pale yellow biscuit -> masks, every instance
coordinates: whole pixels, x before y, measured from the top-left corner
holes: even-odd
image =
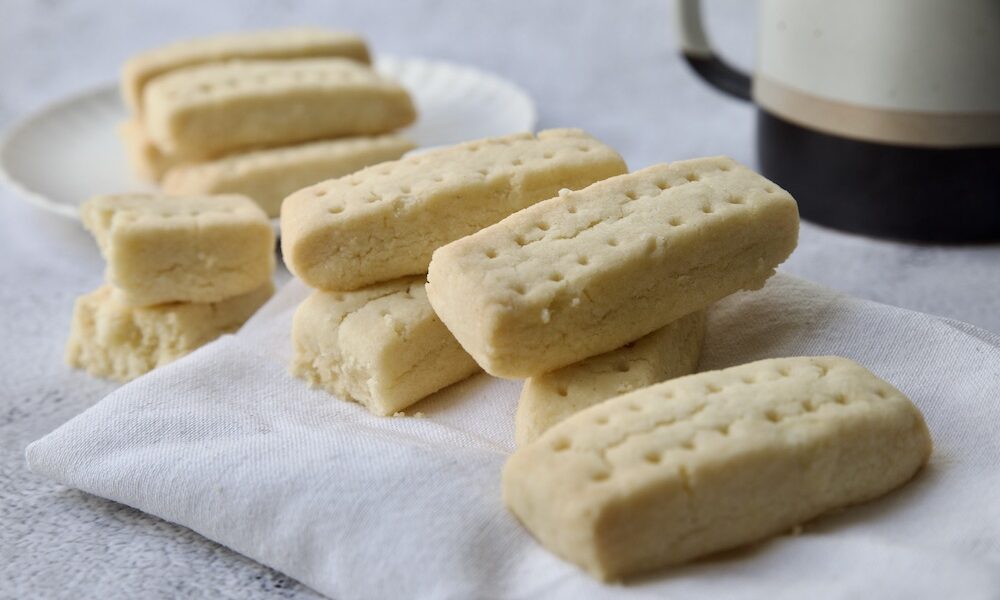
[[[65,352],[65,360],[73,367],[86,369],[92,375],[120,380],[129,380],[178,359],[223,334],[234,332],[267,301],[274,291],[273,283],[268,281],[252,291],[215,303],[175,303],[146,307],[134,307],[123,303],[117,290],[106,284],[91,293],[78,298],[75,304],[70,335]]]
[[[573,415],[513,454],[503,468],[503,500],[546,548],[601,579],[616,579],[760,540],[834,509],[876,498],[909,480],[931,455],[931,439],[921,414],[905,396],[855,362],[839,357],[803,357],[766,360],[732,368],[679,378],[614,398]]]
[[[421,399],[478,371],[478,366],[461,348],[434,313],[427,300],[422,276],[401,279],[350,292],[314,292],[298,307],[293,320],[293,348],[292,372],[342,399],[356,401],[377,415],[393,415]]]
[[[723,156],[659,165],[597,183],[529,207],[496,224],[436,250],[429,268],[428,295],[438,315],[465,348],[487,372],[500,377],[523,378],[546,372],[619,347],[738,290],[760,288],[797,245],[798,217],[795,199],[767,179]]]
[[[174,70],[206,63],[226,61],[236,59],[286,59],[316,57],[341,57],[367,64],[370,60],[368,49],[363,39],[356,34],[311,28],[300,28],[223,34],[177,42],[144,52],[128,60],[123,67],[121,79],[122,96],[131,110],[139,111],[144,86],[149,80]]]
[[[578,129],[544,130],[536,136],[526,133],[465,143],[365,169],[352,175],[305,188],[287,198],[282,207],[282,250],[289,269],[309,285],[321,289],[352,289],[406,275],[425,273],[434,248],[472,233],[534,203],[555,195],[562,188],[580,189],[595,181],[627,171],[624,161],[614,150]]]
[[[233,195],[172,197],[144,194],[100,196],[87,201],[80,207],[83,224],[94,236],[107,263],[106,278],[122,292],[122,301],[131,305],[142,306],[173,302],[214,302],[252,291],[270,280],[274,266],[274,234],[270,221],[260,208],[246,197]]]
[[[409,94],[397,83],[356,62],[344,59],[330,58],[280,61],[239,61],[201,65],[172,72],[152,80],[144,90],[143,124],[147,134],[161,152],[186,157],[210,157],[256,146],[273,146],[341,136],[381,134],[411,124],[417,115]]]
[[[118,129],[120,138],[125,149],[128,162],[133,171],[139,178],[153,182],[158,182],[168,170],[183,163],[183,158],[163,154],[149,139],[145,133],[140,122],[134,119],[129,119],[121,123]]]
[[[283,199],[293,192],[312,184],[351,173],[366,166],[397,159],[416,146],[410,140],[396,135],[334,139],[236,154],[207,162],[180,165],[167,171],[162,183],[163,192],[170,194],[205,194],[236,193],[248,196],[260,205],[270,217],[278,217]]]
[[[549,428],[573,414],[610,398],[666,380],[690,374],[695,371],[700,356],[705,330],[705,311],[697,311],[620,348],[553,371],[529,378],[524,382],[515,418],[515,440],[518,447],[532,442]]]

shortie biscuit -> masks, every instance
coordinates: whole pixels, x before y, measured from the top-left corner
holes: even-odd
[[[415,108],[406,90],[397,83],[354,61],[334,58],[280,61],[240,61],[202,65],[172,72],[152,80],[144,90],[143,126],[148,136],[162,152],[188,159],[211,157],[256,146],[284,145],[325,138],[386,133],[412,123],[416,117]]]
[[[170,197],[145,194],[94,197],[81,206],[81,215],[84,225],[94,236],[107,263],[106,279],[120,291],[122,303],[142,306],[173,302],[215,302],[256,289],[271,279],[274,263],[274,233],[270,221],[260,208],[246,197],[234,195]]]
[[[461,348],[434,313],[426,298],[423,276],[401,279],[350,292],[332,292],[316,291],[301,304],[294,315],[292,336],[294,351],[291,372],[343,399],[356,401],[376,415],[393,415],[421,399],[478,371],[478,366]]]
[[[800,357],[768,360],[676,379],[608,400],[571,416],[513,454],[504,467],[502,486],[505,503],[545,547],[600,579],[613,580],[750,543],[784,531],[831,510],[877,498],[908,481],[929,458],[932,443],[921,413],[904,395],[853,361],[837,357]]]
[[[522,388],[515,419],[515,439],[518,446],[530,443],[552,426],[573,414],[610,398],[666,380],[690,374],[695,371],[700,356],[705,330],[705,311],[697,311],[620,348],[550,372],[528,378]]]
[[[429,269],[428,295],[435,310],[466,350],[490,375],[521,379],[549,371],[619,347],[738,290],[760,288],[797,245],[798,215],[795,199],[772,182],[727,158],[715,157],[659,165],[603,181],[531,206],[489,227],[435,250]]]
[[[343,138],[261,150],[231,155],[212,161],[181,165],[169,170],[163,179],[162,188],[166,194],[208,194],[237,193],[251,198],[271,217],[279,217],[282,200],[293,192],[318,182],[352,173],[366,166],[397,159],[416,146],[410,141],[396,134],[383,136]]]
[[[534,203],[552,197],[562,188],[579,189],[599,180],[626,172],[626,164],[614,150],[578,129],[543,130],[536,137],[528,133],[474,141],[367,168],[352,175],[314,185],[289,196],[283,204],[281,218],[283,255],[290,271],[314,288],[348,290],[407,275],[425,273],[433,251],[438,247],[472,233]]]
[[[91,293],[78,298],[75,304],[70,336],[65,353],[66,362],[74,367],[86,369],[91,375],[126,381],[173,361],[224,334],[234,332],[268,300],[274,291],[273,283],[268,281],[251,291],[216,303],[175,303],[146,307],[134,307],[123,303],[119,291],[106,284]]]
[[[128,60],[123,67],[121,81],[122,96],[130,110],[140,112],[143,87],[153,78],[178,69],[208,63],[243,59],[285,59],[319,57],[342,57],[366,64],[370,62],[369,52],[363,39],[357,34],[306,28],[224,34],[182,41],[144,52]]]

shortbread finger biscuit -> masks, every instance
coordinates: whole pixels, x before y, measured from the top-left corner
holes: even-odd
[[[763,177],[723,156],[659,165],[597,183],[585,189],[545,201],[513,215],[492,226],[436,250],[429,268],[428,294],[437,313],[467,351],[489,374],[519,379],[543,373],[619,347],[738,290],[759,288],[796,246],[798,229],[797,205],[791,196]]]
[[[177,42],[139,54],[126,62],[123,68],[121,80],[122,95],[131,110],[139,112],[143,89],[147,82],[160,75],[183,68],[207,63],[227,61],[235,59],[285,59],[319,57],[340,57],[366,64],[370,62],[369,52],[363,39],[356,34],[318,29],[301,28],[225,34]]]
[[[876,498],[909,480],[931,455],[931,439],[921,414],[904,395],[853,361],[837,357],[802,357],[765,360],[724,370],[683,377],[614,398],[573,415],[515,453],[505,465],[502,484],[505,503],[547,548],[602,580],[616,579],[746,544],[783,531],[830,510]]]
[[[309,285],[321,289],[352,289],[401,276],[425,273],[434,249],[500,220],[510,214],[556,194],[560,188],[578,189],[598,180],[625,172],[625,163],[615,151],[578,129],[545,130],[536,136],[527,133],[475,141],[368,168],[354,174],[305,188],[287,198],[282,207],[282,250],[289,269]]]
[[[461,348],[436,316],[427,301],[423,277],[411,277],[380,284],[351,292],[314,292],[298,307],[293,320],[293,373],[343,399],[356,401],[377,415],[391,415],[406,408],[421,399],[478,371],[478,366]]]
[[[163,154],[149,139],[143,130],[140,122],[134,119],[130,119],[119,124],[119,136],[125,149],[128,162],[133,171],[139,178],[153,182],[158,182],[170,168],[177,166],[184,161],[178,157]]]
[[[332,58],[282,61],[241,61],[203,65],[172,72],[152,80],[145,88],[143,122],[150,139],[163,152],[188,157],[210,157],[250,147],[288,144],[324,138],[385,133],[412,123],[417,115],[409,94],[397,83],[356,62]]]
[[[343,138],[236,154],[208,162],[181,165],[168,171],[162,182],[163,192],[170,194],[205,194],[236,193],[246,195],[258,203],[270,217],[278,217],[283,199],[293,192],[321,181],[345,175],[367,166],[398,158],[416,146],[408,139],[394,135],[370,137]]]
[[[252,291],[214,303],[173,303],[147,307],[134,307],[124,303],[119,292],[107,284],[88,294],[77,299],[74,309],[71,332],[65,355],[67,363],[74,367],[86,369],[92,375],[120,380],[129,380],[175,360],[226,333],[234,332],[267,301],[274,291],[273,283],[268,281]]]
[[[620,348],[544,374],[528,378],[523,385],[515,419],[515,440],[518,447],[530,443],[555,424],[584,409],[616,396],[666,380],[694,373],[697,366],[705,333],[705,311],[697,311]]]
[[[232,195],[169,197],[145,194],[94,197],[80,206],[83,224],[94,236],[107,263],[107,280],[121,291],[123,303],[140,306],[172,302],[215,302],[251,291],[270,281],[274,265],[274,234],[270,221],[260,208],[245,196]]]

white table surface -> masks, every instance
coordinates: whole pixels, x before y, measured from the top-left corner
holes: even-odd
[[[298,24],[316,24],[364,31],[377,52],[450,59],[497,72],[522,84],[537,100],[542,127],[581,126],[620,150],[632,167],[706,154],[726,154],[753,165],[753,108],[720,96],[695,79],[674,52],[668,1],[599,2],[586,0],[477,2],[450,0],[372,1],[176,2],[164,3],[93,0],[86,2],[3,0],[0,21],[0,130],[51,100],[115,78],[120,62],[136,51],[177,38],[216,31]],[[39,211],[0,188],[0,371],[0,598],[43,597],[311,597],[317,594],[294,581],[186,530],[117,504],[74,491],[29,473],[24,466],[23,447],[98,401],[116,386],[69,370],[61,360],[73,298],[98,286],[104,268],[93,243],[77,224]],[[803,224],[800,246],[783,270],[858,296],[965,321],[1000,332],[1000,244],[965,247],[922,246],[876,241]],[[752,64],[752,3],[709,2],[709,28],[725,51],[741,65]]]

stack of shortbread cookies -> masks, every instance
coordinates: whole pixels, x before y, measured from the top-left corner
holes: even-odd
[[[222,35],[180,42],[139,54],[125,64],[121,80],[122,94],[132,115],[119,129],[135,172],[144,178],[159,182],[168,194],[245,194],[257,202],[270,217],[278,216],[281,200],[293,191],[316,182],[350,173],[364,166],[398,158],[415,146],[410,140],[390,133],[413,122],[417,113],[405,88],[370,68],[368,47],[358,35],[315,29],[294,29]]]
[[[126,381],[175,360],[223,334],[237,330],[273,293],[274,233],[268,217],[251,199],[236,195],[168,197],[133,194],[95,197],[82,205],[81,214],[85,226],[94,236],[107,263],[105,285],[76,300],[66,355],[67,363],[99,376]]]
[[[547,130],[535,135],[525,134],[474,141],[366,168],[352,175],[308,187],[285,199],[281,217],[282,249],[286,265],[307,284],[317,289],[298,309],[293,321],[294,373],[343,398],[358,401],[375,414],[393,415],[432,393],[480,370],[432,310],[425,287],[425,275],[436,248],[493,224],[564,189],[581,189],[596,181],[626,172],[625,163],[615,151],[580,130]]]
[[[518,447],[503,471],[503,496],[510,509],[546,547],[601,579],[617,579],[758,540],[791,528],[826,511],[878,497],[908,480],[928,459],[932,444],[921,414],[903,394],[856,363],[839,357],[781,358],[694,375],[705,332],[705,311],[711,304],[737,291],[759,289],[797,246],[798,214],[795,199],[772,182],[724,156],[657,165],[630,174],[616,152],[578,130],[553,130],[538,134],[479,140],[363,170],[295,192],[282,205],[282,249],[289,269],[316,290],[297,310],[293,326],[293,373],[379,415],[393,414],[480,369],[494,376],[525,380],[515,422]]]

